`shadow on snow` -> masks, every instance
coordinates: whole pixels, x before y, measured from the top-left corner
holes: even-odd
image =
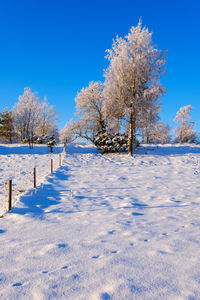
[[[68,172],[68,167],[61,167],[46,179],[46,182],[37,187],[35,190],[31,189],[27,193],[20,197],[20,201],[23,205],[23,207],[13,207],[11,213],[24,215],[26,214],[30,214],[34,217],[36,216],[41,217],[52,212],[55,212],[55,210],[48,211],[47,209],[53,206],[60,204],[62,197],[63,199],[62,191],[67,189],[62,189],[63,185],[60,185],[59,182],[67,182],[70,175],[64,173]],[[61,213],[65,213],[67,212],[60,209],[56,210]]]
[[[34,154],[38,154],[42,155],[50,153],[50,150],[48,146],[46,145],[40,146],[36,145],[35,144],[31,150],[28,145],[21,145],[19,144],[18,146],[13,144],[9,145],[2,145],[1,143],[0,148],[0,155],[4,155],[19,154],[27,155]],[[53,150],[53,153],[60,153],[63,151],[63,147],[61,146],[55,146]]]

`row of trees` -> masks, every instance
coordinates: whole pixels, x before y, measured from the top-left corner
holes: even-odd
[[[37,94],[32,92],[31,88],[25,88],[23,95],[20,95],[18,99],[18,103],[13,107],[11,111],[6,110],[5,108],[4,112],[0,113],[0,137],[9,142],[12,143],[13,139],[23,143],[26,142],[31,146],[36,142],[41,143],[45,141],[49,137],[56,136],[58,132],[56,124],[57,119],[57,115],[54,109],[54,107],[49,105],[46,97],[45,96],[43,103]]]
[[[170,130],[169,126],[160,121],[159,115],[161,107],[160,99],[165,93],[165,89],[161,83],[161,78],[165,73],[166,51],[159,50],[153,43],[152,38],[152,33],[139,21],[137,26],[131,28],[127,36],[123,38],[117,36],[113,43],[112,48],[107,51],[108,68],[104,71],[105,82],[90,82],[88,86],[82,89],[76,96],[77,120],[71,120],[60,133],[60,137],[61,141],[68,142],[78,137],[84,138],[91,141],[100,149],[106,152],[121,151],[127,151],[131,155],[139,140],[146,143],[166,143],[170,141]],[[35,142],[43,142],[47,136],[57,135],[56,120],[57,116],[52,105],[50,107],[45,97],[43,103],[36,93],[33,93],[30,88],[25,88],[23,95],[19,96],[18,102],[11,111],[6,110],[0,114],[0,137],[12,142],[13,137],[21,142],[27,142],[31,145]],[[190,120],[190,116],[192,107],[190,105],[180,108],[174,120],[178,125],[175,131],[179,142],[191,142],[195,140],[195,133],[193,130],[193,124]]]
[[[140,20],[137,26],[131,28],[129,34],[123,38],[117,37],[113,42],[112,49],[107,50],[108,67],[104,72],[105,82],[90,82],[88,87],[83,88],[75,97],[78,121],[70,121],[61,132],[61,137],[68,140],[73,137],[81,137],[91,141],[100,149],[104,151],[128,151],[131,155],[133,150],[137,145],[139,140],[148,143],[166,143],[170,141],[170,130],[169,126],[160,121],[159,113],[161,108],[160,97],[165,94],[165,90],[160,81],[161,77],[165,72],[166,51],[162,51],[157,49],[152,40],[152,33],[147,28],[143,27]],[[177,132],[180,142],[188,141],[193,139],[192,125],[188,120],[192,106],[187,106],[178,112],[175,120],[178,124]]]

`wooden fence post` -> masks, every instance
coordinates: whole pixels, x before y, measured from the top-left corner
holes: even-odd
[[[9,180],[8,189],[9,187],[8,194],[8,211],[11,211],[12,205],[12,180]]]
[[[59,154],[59,166],[61,166],[61,154]]]
[[[51,159],[51,173],[53,173],[53,159]]]
[[[33,187],[36,188],[36,169],[34,166],[33,173]]]

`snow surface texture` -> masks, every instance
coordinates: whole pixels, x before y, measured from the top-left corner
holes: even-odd
[[[21,196],[12,211],[0,219],[0,237],[1,241],[0,254],[1,267],[0,280],[0,299],[76,299],[85,300],[162,299],[185,299],[189,300],[200,299],[200,164],[200,146],[146,146],[141,148],[135,157],[124,155],[101,155],[90,145],[77,144],[69,146],[61,168],[47,177],[33,194],[33,189]]]

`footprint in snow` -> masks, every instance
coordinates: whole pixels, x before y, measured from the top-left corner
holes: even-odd
[[[69,245],[65,244],[58,244],[57,247],[60,248],[65,248]]]
[[[98,259],[99,257],[99,255],[95,255],[91,257],[94,259]]]
[[[75,280],[79,278],[79,275],[77,274],[73,274],[72,277],[73,280]]]
[[[16,282],[18,283],[15,283],[11,286],[15,287],[22,286],[22,283],[20,282]]]
[[[60,269],[68,269],[68,268],[67,264],[66,266],[64,266]]]
[[[117,231],[115,230],[110,230],[112,231],[108,231],[108,234],[112,235],[113,234]]]
[[[120,177],[119,180],[122,181],[126,181],[127,179],[127,177]]]
[[[161,250],[157,252],[161,254],[164,255],[170,254],[168,252]]]
[[[135,216],[141,216],[145,214],[141,213],[133,212],[132,215]]]

